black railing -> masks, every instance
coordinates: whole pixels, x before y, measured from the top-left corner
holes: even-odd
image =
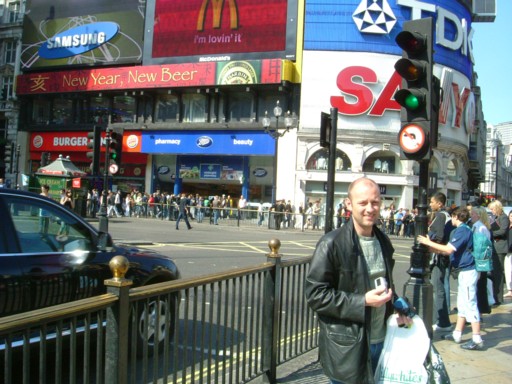
[[[282,260],[278,253],[280,244],[278,240],[272,240],[267,262],[257,266],[194,278],[130,289],[130,282],[121,276],[105,281],[109,292],[101,296],[8,317],[0,318],[0,381],[26,383],[40,382],[71,383],[139,383],[143,382],[196,383],[244,383],[261,376],[264,382],[275,382],[278,365],[317,347],[317,319],[305,302],[304,283],[310,259]]]

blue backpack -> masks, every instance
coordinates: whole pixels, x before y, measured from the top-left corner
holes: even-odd
[[[473,231],[473,248],[472,253],[474,257],[475,261],[475,268],[477,272],[491,272],[493,269],[492,257],[493,251],[493,243],[482,233]]]

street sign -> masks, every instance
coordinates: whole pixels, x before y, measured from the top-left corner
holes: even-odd
[[[119,168],[119,166],[117,164],[113,163],[111,164],[110,164],[109,168],[109,172],[112,174],[114,174],[118,172]]]

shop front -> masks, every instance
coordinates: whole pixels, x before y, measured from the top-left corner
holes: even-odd
[[[269,201],[271,197],[274,144],[273,138],[262,131],[231,130],[233,131],[150,131],[133,132],[125,138],[127,151],[140,151],[145,154],[152,155],[153,161],[153,190],[158,189],[176,194],[184,192],[206,196],[220,195],[224,194],[238,197],[242,195],[253,201]]]
[[[89,140],[87,136],[88,132],[84,131],[52,131],[48,132],[35,132],[30,135],[30,174],[36,173],[38,169],[61,157],[70,159],[76,167],[86,174],[85,178],[91,187],[103,188],[103,180],[105,159],[104,156],[104,131],[102,139],[102,154],[100,157],[100,175],[94,177],[91,173],[91,159],[87,158],[87,144]],[[122,162],[117,173],[109,177],[109,189],[115,190],[120,189],[127,192],[133,189],[144,190],[146,174],[147,155],[141,153],[131,152],[126,152],[123,150]]]

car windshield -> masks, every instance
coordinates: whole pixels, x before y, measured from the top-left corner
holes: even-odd
[[[60,210],[50,205],[44,205],[40,202],[33,200],[16,197],[9,197],[6,200],[18,236],[21,252],[26,253],[67,252],[78,254],[83,254],[88,253],[91,249],[92,244],[91,233],[83,224],[79,222],[72,216],[67,214],[65,210]]]

